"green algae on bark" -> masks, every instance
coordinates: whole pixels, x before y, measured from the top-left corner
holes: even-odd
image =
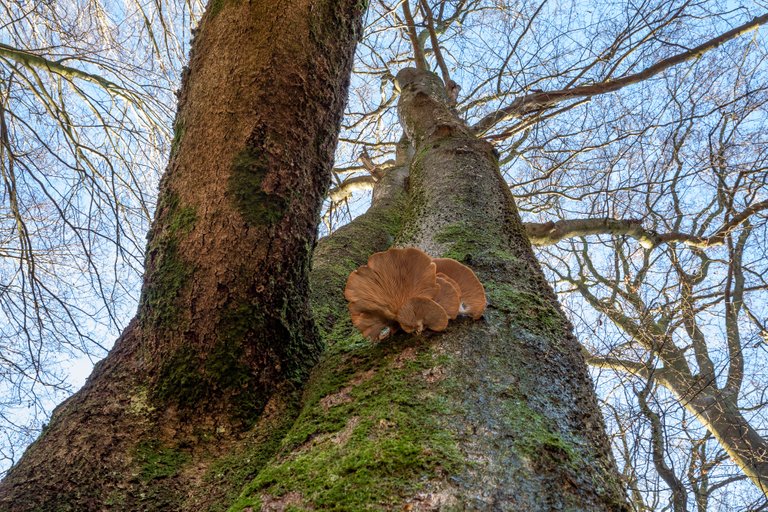
[[[236,511],[259,505],[265,500],[293,499],[301,509],[365,510],[388,509],[392,503],[406,503],[428,490],[447,473],[454,472],[461,459],[450,434],[441,424],[441,415],[446,412],[446,404],[437,390],[441,385],[440,373],[446,357],[438,348],[407,336],[399,336],[390,343],[374,345],[366,341],[326,355],[307,384],[304,409],[284,439],[276,458],[245,488],[240,498],[229,510]]]
[[[147,275],[139,309],[143,315],[142,321],[147,328],[176,329],[179,318],[178,303],[182,289],[188,281],[193,271],[192,266],[182,258],[179,252],[179,242],[190,233],[195,226],[196,214],[194,207],[181,204],[179,196],[169,188],[162,193],[157,209],[156,224],[148,235],[147,256]]]

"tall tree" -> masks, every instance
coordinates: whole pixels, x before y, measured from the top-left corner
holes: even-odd
[[[244,2],[211,2],[197,33],[180,96],[171,159],[161,184],[159,201],[148,243],[144,284],[138,312],[105,360],[97,366],[84,388],[57,409],[47,429],[0,485],[0,501],[6,510],[96,510],[110,503],[124,510],[181,508],[177,492],[189,486],[197,471],[258,420],[267,421],[264,412],[270,398],[288,404],[293,390],[317,359],[321,346],[309,314],[307,272],[318,212],[329,181],[333,152],[345,100],[355,43],[360,33],[361,5],[356,2]],[[176,472],[181,464],[189,471]]]
[[[319,208],[330,179],[332,155],[363,6],[356,2],[239,3],[211,1],[197,33],[180,97],[171,161],[161,184],[159,204],[149,238],[144,285],[137,315],[82,390],[55,410],[50,426],[0,484],[0,502],[6,510],[199,509],[222,507],[253,476],[234,509],[335,506],[349,509],[400,506],[434,509],[446,506],[549,509],[556,508],[623,509],[624,500],[582,356],[532,253],[490,145],[478,139],[454,113],[441,81],[426,70],[405,69],[397,76],[402,91],[400,111],[406,135],[402,168],[411,170],[410,186],[393,170],[378,189],[378,207],[324,243],[314,271],[314,307],[330,349],[299,397],[300,384],[319,357],[322,345],[309,314],[308,270]],[[389,246],[394,235],[400,244],[416,245],[436,256],[452,256],[475,267],[488,288],[492,307],[482,322],[464,322],[441,337],[398,336],[390,343],[366,343],[351,327],[341,291],[346,275],[375,250]]]
[[[766,289],[758,276],[765,176],[759,124],[766,100],[759,74],[764,53],[754,39],[727,43],[766,21],[746,7],[721,12],[712,2],[606,5],[597,21],[582,6],[567,13],[549,3],[519,5],[485,1],[382,3],[376,8],[349,121],[341,141],[364,145],[359,164],[337,169],[337,175],[362,169],[370,174],[337,181],[329,196],[335,204],[324,216],[330,230],[351,192],[373,187],[373,209],[321,243],[314,260],[312,302],[322,337],[329,349],[298,401],[302,367],[312,364],[312,343],[286,357],[281,352],[231,376],[241,384],[219,383],[220,345],[180,354],[180,363],[197,362],[203,372],[168,374],[165,362],[149,369],[161,377],[139,392],[138,408],[148,405],[155,416],[185,417],[191,409],[218,422],[225,411],[236,411],[217,435],[218,448],[203,455],[195,433],[152,438],[129,453],[137,472],[126,497],[115,491],[108,503],[131,508],[137,490],[168,507],[174,492],[188,493],[184,507],[221,506],[250,479],[237,507],[364,507],[404,502],[407,508],[488,507],[498,503],[547,507],[608,501],[615,491],[582,492],[584,485],[610,474],[610,459],[595,453],[603,441],[580,427],[573,410],[550,396],[584,388],[579,359],[566,339],[556,358],[543,349],[544,368],[525,349],[549,347],[561,317],[548,318],[550,299],[521,237],[509,198],[494,189],[487,161],[497,156],[478,136],[495,144],[506,181],[530,221],[525,226],[530,241],[545,247],[540,258],[575,314],[592,364],[630,375],[614,389],[638,403],[637,417],[628,417],[610,404],[611,420],[624,427],[619,453],[636,508],[661,507],[666,498],[654,477],[670,490],[669,507],[705,510],[712,492],[726,495],[743,474],[728,475],[722,445],[760,488],[762,476],[759,385],[755,386],[755,328],[765,330],[755,292]],[[491,331],[460,323],[441,335],[419,340],[397,337],[375,351],[351,329],[340,291],[350,270],[393,242],[419,245],[436,254],[450,254],[476,268],[493,301],[484,321]],[[157,357],[170,362],[181,351],[162,352],[166,335],[165,312],[149,303],[165,285],[163,265],[179,248],[162,237],[150,244],[149,272],[141,311],[150,311],[148,339],[158,340]],[[259,365],[295,363],[295,377],[259,411],[262,386],[251,387],[249,377],[282,380]],[[67,76],[98,78],[27,51],[1,47],[0,58]],[[155,232],[176,224],[185,234],[196,210],[174,216],[176,197],[164,198]],[[576,385],[554,393],[535,378],[563,370]],[[544,342],[522,339],[497,322],[501,317],[519,327],[546,329]],[[185,405],[158,401],[158,380],[175,382],[174,396],[194,395]],[[401,95],[389,93],[394,72],[412,57],[419,69],[398,74]],[[595,457],[595,475],[578,481],[562,462],[579,469]],[[406,133],[397,160],[376,164],[396,145],[400,123]],[[193,303],[184,278],[174,285],[182,310]],[[177,122],[174,152],[181,161],[185,125]],[[260,205],[274,199],[258,180],[254,197]],[[2,140],[13,159],[24,161],[13,137]],[[558,478],[576,482],[578,497],[558,489]],[[185,491],[191,474],[204,475],[196,491]],[[467,406],[492,397],[499,410]],[[484,336],[500,337],[501,359]],[[685,407],[701,419],[709,431],[686,418]],[[392,122],[393,105],[399,96],[401,123]],[[433,62],[446,87],[424,70]],[[286,331],[264,345],[281,344],[293,334]],[[718,315],[724,320],[724,336],[711,327]],[[485,491],[480,476],[495,483],[495,495]],[[509,418],[522,418],[528,425],[523,433]],[[476,459],[474,470],[463,470],[466,456]],[[212,314],[217,329],[231,323]],[[575,400],[591,416],[589,401]],[[468,190],[468,174],[480,190]],[[571,451],[571,440],[588,448]],[[470,338],[478,353],[465,350]],[[531,377],[515,364],[533,368]],[[647,444],[647,461],[637,457]],[[236,308],[238,319],[250,310]]]

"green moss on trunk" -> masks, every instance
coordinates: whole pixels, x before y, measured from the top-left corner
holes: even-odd
[[[270,169],[267,157],[260,148],[254,146],[249,143],[248,147],[238,153],[233,162],[228,183],[228,188],[236,207],[245,221],[252,225],[270,226],[282,219],[288,209],[288,201],[279,195],[263,191],[263,181]]]
[[[140,467],[138,476],[141,481],[145,482],[149,482],[156,479],[161,479],[175,476],[180,471],[181,467],[189,461],[191,457],[189,454],[179,449],[161,445],[159,441],[155,440],[147,440],[142,442],[136,447],[134,457],[136,464]]]
[[[314,318],[326,346],[345,342],[351,326],[346,301],[342,295],[349,274],[359,266],[365,264],[371,253],[386,250],[391,245],[400,232],[402,225],[402,213],[405,202],[405,193],[397,192],[394,197],[371,209],[366,213],[319,242],[315,254],[311,276],[311,305]]]
[[[174,403],[182,410],[196,411],[203,405],[215,409],[226,403],[227,413],[233,421],[246,427],[258,418],[270,394],[269,387],[259,380],[259,363],[261,359],[248,348],[268,346],[268,340],[275,332],[265,319],[262,306],[250,302],[230,305],[221,316],[219,323],[221,327],[215,344],[206,352],[196,347],[182,345],[162,363],[157,381],[153,389],[153,400],[165,404]]]
[[[179,242],[193,230],[196,219],[196,213],[193,207],[181,204],[179,196],[170,189],[164,188],[158,205],[155,226],[149,235],[147,251],[147,276],[145,281],[139,310],[142,322],[148,329],[171,329],[178,328],[178,299],[193,271],[192,267],[179,255]]]
[[[224,8],[228,3],[231,4],[237,3],[241,0],[210,0],[208,6],[208,15],[210,19],[216,17]]]
[[[438,377],[447,358],[423,340],[401,336],[388,344],[374,344],[361,340],[328,353],[315,371],[307,386],[308,394],[301,414],[283,441],[277,457],[248,485],[230,510],[238,511],[260,506],[265,496],[276,501],[291,499],[299,509],[328,510],[364,510],[389,508],[393,504],[406,502],[445,474],[454,471],[461,460],[451,436],[441,424],[440,418],[447,410],[438,388],[443,385]]]

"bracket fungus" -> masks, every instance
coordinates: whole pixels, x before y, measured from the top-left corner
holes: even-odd
[[[432,258],[417,248],[393,248],[386,251],[372,254],[366,264],[353,271],[348,278],[344,294],[349,303],[348,307],[353,324],[365,337],[375,340],[384,339],[399,328],[408,333],[420,333],[424,330],[445,331],[449,321],[463,314],[479,319],[485,310],[486,302],[484,288],[471,269],[454,260],[446,258]]]
[[[476,320],[482,316],[485,310],[487,304],[485,294],[484,287],[472,270],[468,267],[453,259],[447,258],[436,258],[432,260],[436,264],[437,272],[443,274],[454,281],[460,291],[460,314],[466,314]]]

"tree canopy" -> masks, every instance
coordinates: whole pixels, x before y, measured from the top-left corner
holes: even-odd
[[[636,509],[713,510],[755,510],[766,505],[759,478],[736,466],[728,455],[743,449],[718,434],[708,413],[717,409],[751,429],[747,449],[760,459],[767,423],[764,393],[768,307],[766,299],[767,119],[766,5],[754,2],[520,2],[478,0],[371,2],[360,44],[320,233],[331,233],[367,208],[371,186],[392,168],[402,129],[396,113],[398,70],[411,65],[432,69],[443,78],[457,114],[498,152],[502,170],[542,264],[570,316],[593,372],[619,464]],[[147,229],[154,206],[158,175],[179,137],[170,130],[175,88],[183,69],[188,39],[203,9],[201,3],[174,0],[150,4],[73,0],[66,2],[6,2],[0,51],[0,167],[4,184],[0,248],[0,322],[3,458],[11,464],[44,421],[52,402],[71,389],[60,363],[72,357],[100,359],[136,305]]]

